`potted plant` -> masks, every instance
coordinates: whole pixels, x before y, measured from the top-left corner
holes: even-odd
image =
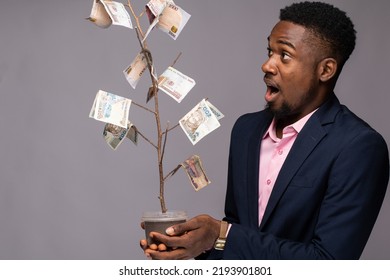
[[[140,51],[132,62],[123,72],[130,85],[135,89],[138,81],[146,71],[151,81],[151,85],[147,94],[146,105],[141,105],[133,100],[100,90],[96,96],[89,116],[106,123],[103,134],[106,141],[114,150],[127,138],[136,143],[139,137],[143,138],[156,152],[159,183],[159,192],[158,197],[161,211],[145,212],[142,218],[145,226],[146,237],[148,238],[150,231],[164,232],[168,226],[185,221],[187,217],[185,211],[168,211],[165,201],[165,184],[167,179],[173,175],[182,167],[186,172],[193,187],[197,191],[208,185],[210,182],[203,169],[202,163],[198,155],[193,155],[176,166],[172,171],[165,173],[164,166],[164,157],[168,134],[174,129],[180,126],[193,145],[220,125],[219,121],[224,115],[206,99],[202,100],[175,125],[170,127],[168,122],[164,128],[160,119],[159,94],[162,91],[180,103],[195,84],[194,80],[175,69],[174,65],[181,55],[181,52],[169,67],[160,75],[156,74],[152,54],[147,45],[147,38],[153,29],[159,29],[176,40],[190,17],[191,16],[171,0],[152,0],[145,4],[145,9],[140,15],[136,14],[130,1],[124,4],[119,2],[108,0],[93,0],[93,5],[89,19],[99,27],[106,28],[112,25],[119,25],[135,30],[136,36],[140,46]],[[142,133],[140,129],[129,121],[128,117],[131,103],[153,115],[156,127],[156,140],[152,141]],[[140,24],[140,17],[147,15],[150,24],[145,34]],[[135,22],[135,27],[127,10],[128,8]],[[150,100],[154,104],[153,108],[148,107]]]

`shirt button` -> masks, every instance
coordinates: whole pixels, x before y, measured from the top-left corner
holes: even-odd
[[[269,179],[266,181],[267,185],[270,185],[271,184],[271,180]]]

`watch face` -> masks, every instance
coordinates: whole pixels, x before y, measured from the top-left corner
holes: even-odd
[[[214,246],[214,249],[219,250],[224,250],[225,245],[226,241],[226,239],[224,239],[218,238]]]

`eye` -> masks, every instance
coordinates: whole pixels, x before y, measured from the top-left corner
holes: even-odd
[[[290,60],[291,58],[290,54],[286,52],[282,52],[281,56],[282,60]]]
[[[273,50],[272,52],[271,48],[268,47],[268,49],[267,47],[268,57],[271,57],[273,54]]]

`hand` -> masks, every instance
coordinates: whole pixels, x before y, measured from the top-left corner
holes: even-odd
[[[219,235],[221,221],[215,219],[207,215],[199,215],[184,223],[178,224],[168,228],[166,232],[168,236],[155,232],[150,234],[153,239],[166,245],[170,250],[163,251],[155,250],[147,246],[146,240],[141,240],[141,246],[147,256],[153,259],[190,259],[199,255],[203,252],[212,248]]]
[[[165,244],[161,243],[159,245],[155,244],[150,244],[149,246],[146,239],[141,239],[140,242],[140,246],[144,251],[144,253],[146,249],[162,251],[164,251],[168,250],[168,249]],[[144,222],[141,223],[141,228],[144,229],[145,229],[144,224]],[[145,255],[149,258],[152,258],[147,254]]]

